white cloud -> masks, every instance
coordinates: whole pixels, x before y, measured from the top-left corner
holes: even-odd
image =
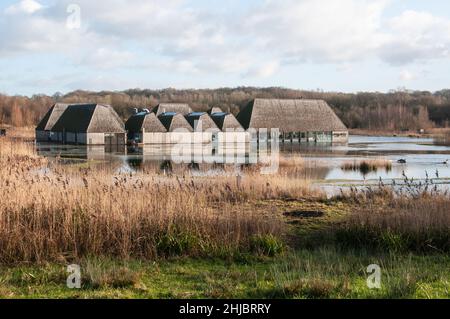
[[[0,38],[0,56],[51,52],[68,58],[68,62],[98,70],[122,68],[159,68],[185,74],[215,73],[222,74],[237,74],[245,77],[268,78],[290,64],[313,63],[334,63],[339,71],[351,69],[355,62],[370,59],[381,59],[389,64],[406,64],[450,57],[450,20],[424,12],[406,11],[387,20],[385,13],[391,0],[267,0],[242,10],[226,10],[226,6],[208,10],[192,6],[196,3],[179,0],[110,0],[106,1],[76,0],[81,9],[81,28],[73,30],[66,27],[67,6],[74,1],[64,0],[45,6],[34,0],[24,0],[10,6],[0,13],[0,30],[7,30]],[[406,71],[401,77],[408,78]],[[148,62],[149,56],[156,60]]]
[[[383,41],[384,35],[380,32],[381,16],[388,2],[384,0],[369,1],[365,0],[328,0],[324,1],[310,0],[294,1],[267,1],[265,5],[252,13],[245,24],[245,30],[259,39],[261,43],[265,43],[265,49],[276,52],[282,57],[290,61],[296,61],[310,60],[316,62],[344,62],[358,59],[368,54]]]
[[[32,14],[39,10],[43,7],[39,2],[32,0],[23,0],[16,4],[14,4],[10,6],[5,9],[5,13],[11,15],[21,13]]]
[[[392,65],[419,62],[450,57],[450,19],[435,16],[430,13],[407,10],[389,19],[384,14],[392,1],[386,0],[293,0],[281,1],[267,0],[264,5],[254,10],[246,17],[243,29],[237,28],[236,33],[240,32],[249,35],[249,40],[259,51],[272,53],[273,57],[278,59],[284,64],[298,64],[306,62],[319,63],[350,64],[356,61],[378,58]]]
[[[445,58],[450,57],[450,20],[437,17],[425,12],[406,11],[390,20],[388,24],[389,30],[389,37],[385,44],[380,48],[380,55],[386,61],[392,64],[406,64],[417,61],[424,61],[432,59]]]

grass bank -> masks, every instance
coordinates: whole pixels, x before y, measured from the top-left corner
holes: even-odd
[[[278,175],[261,176],[257,168],[243,168],[242,175],[228,174],[213,177],[193,175],[188,169],[171,173],[163,172],[158,168],[148,167],[137,173],[122,173],[100,162],[93,165],[65,165],[36,156],[32,144],[15,139],[1,138],[0,143],[0,297],[9,298],[329,298],[449,298],[449,246],[450,239],[449,194],[433,190],[431,180],[422,185],[407,179],[400,190],[383,186],[355,191],[328,200],[302,177],[303,161],[282,159]],[[66,287],[67,267],[71,262],[81,265],[82,288],[74,291]],[[371,264],[380,265],[382,273],[382,289],[368,289],[366,268]]]
[[[153,262],[133,261],[123,261],[93,258],[81,261],[82,289],[67,289],[66,284],[66,265],[51,264],[5,268],[0,268],[0,298],[7,298],[450,298],[450,257],[443,255],[418,256],[413,254],[399,256],[364,252],[338,251],[332,248],[331,249],[301,250],[273,258],[258,258],[252,257],[239,261],[228,261],[221,259],[197,258],[178,258]],[[369,289],[366,283],[368,275],[367,266],[371,264],[378,264],[381,268],[381,289]]]

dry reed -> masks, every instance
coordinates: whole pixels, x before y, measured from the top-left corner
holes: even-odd
[[[363,192],[353,192],[347,195],[350,202],[357,204],[352,214],[347,217],[345,221],[337,226],[338,243],[352,247],[354,246],[373,247],[395,251],[450,252],[450,195],[446,192],[441,192],[433,188],[425,186],[420,182],[416,184],[405,177],[405,181],[410,184],[398,190],[390,186],[381,186],[377,189],[369,189]]]
[[[263,236],[282,237],[284,224],[276,218],[258,216],[254,212],[245,210],[241,203],[253,200],[277,198],[297,198],[310,195],[311,191],[306,181],[277,175],[268,177],[250,173],[242,177],[228,176],[210,178],[204,177],[165,175],[147,172],[133,173],[117,173],[106,165],[86,168],[76,168],[62,165],[36,156],[31,145],[15,140],[1,139],[0,144],[0,237],[0,263],[36,262],[79,259],[88,256],[101,256],[150,259],[171,255],[214,255],[227,256],[251,250],[254,239]]]
[[[376,159],[366,159],[357,161],[357,160],[350,162],[346,162],[342,164],[341,168],[344,170],[348,170],[359,171],[365,174],[370,173],[368,172],[376,171],[381,168],[383,168],[387,171],[390,171],[392,168],[392,162],[386,159],[380,158]]]
[[[446,130],[436,136],[436,143],[440,145],[444,145],[446,146],[450,145],[450,130]]]

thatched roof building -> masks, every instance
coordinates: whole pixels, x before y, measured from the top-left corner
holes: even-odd
[[[60,119],[61,116],[67,108],[68,104],[61,103],[57,103],[52,106],[39,123],[36,128],[36,131],[51,131],[56,122]]]
[[[186,115],[192,112],[192,110],[188,104],[176,103],[161,103],[154,108],[153,107],[152,112],[156,114],[157,117],[164,113],[178,113],[184,115]]]
[[[36,140],[39,142],[51,142],[75,144],[104,145],[116,146],[124,145],[125,141],[125,130],[124,123],[112,107],[108,105],[92,104],[64,104],[58,103],[53,105],[40,122],[36,128]]]
[[[155,113],[149,112],[151,113],[145,112],[141,112],[136,114],[135,114],[129,118],[125,124],[125,127],[128,132],[136,133],[144,131],[145,132],[168,132],[164,126],[156,116]]]
[[[274,128],[279,128],[281,132],[320,132],[347,131],[346,127],[326,102],[322,100],[308,100],[304,99],[294,100],[262,99],[256,99],[252,101],[238,114],[237,119],[245,129],[253,128],[256,129],[265,128],[269,129]]]
[[[74,104],[68,106],[53,126],[52,131],[59,132],[73,132],[96,133],[124,133],[125,131],[123,122],[121,119],[111,106],[98,104]]]
[[[224,111],[219,107],[213,107],[211,108],[206,112],[211,115],[212,114],[217,113],[221,113]]]
[[[186,119],[194,131],[218,131],[220,130],[215,123],[207,113],[203,112],[192,112],[185,116]],[[201,122],[201,128],[200,130],[199,126]]]
[[[168,132],[172,132],[178,129],[184,129],[192,133],[193,129],[186,119],[182,114],[173,112],[167,112],[158,116],[158,118],[167,131]]]
[[[236,118],[231,113],[221,112],[217,112],[210,115],[212,119],[220,130],[224,131],[231,130],[238,131],[242,130],[243,132],[243,128]]]

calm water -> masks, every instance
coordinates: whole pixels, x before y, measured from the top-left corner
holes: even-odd
[[[432,139],[424,138],[390,137],[350,136],[348,145],[332,145],[280,144],[280,150],[286,158],[300,154],[305,160],[309,177],[325,188],[345,187],[351,185],[364,185],[370,183],[377,183],[380,178],[388,183],[393,180],[402,180],[405,173],[409,178],[425,179],[427,174],[439,184],[445,185],[450,183],[450,164],[444,164],[450,157],[450,147],[435,145]],[[38,154],[51,157],[59,157],[68,163],[81,162],[88,160],[101,161],[112,163],[122,170],[135,170],[146,164],[160,165],[163,169],[171,159],[171,148],[167,146],[148,146],[141,148],[122,150],[105,149],[105,147],[77,146],[38,144]],[[356,171],[345,171],[341,169],[343,163],[366,158],[372,159],[383,158],[392,161],[392,169],[388,171],[382,169],[366,174]],[[193,166],[198,170],[206,170],[212,172],[211,164],[201,164]],[[228,150],[227,152],[245,154],[242,150]],[[400,159],[406,160],[406,164],[396,163]],[[218,173],[215,169],[212,173]],[[195,161],[194,156],[191,161]]]
[[[441,179],[450,179],[450,165],[446,163],[450,156],[450,147],[434,145],[433,140],[429,139],[408,138],[400,137],[380,137],[358,136],[351,136],[348,145],[344,146],[333,146],[316,154],[306,154],[309,161],[316,161],[323,162],[330,170],[323,179],[329,181],[337,181],[341,180],[354,181],[377,180],[381,177],[383,179],[401,179],[404,172],[408,177],[420,179],[426,178],[427,171],[429,176],[434,178],[437,170]],[[392,162],[392,170],[388,171],[382,169],[366,174],[359,172],[342,170],[341,165],[346,162],[364,159],[366,158],[373,159],[383,158]],[[402,159],[406,160],[406,164],[401,164],[396,161]]]

